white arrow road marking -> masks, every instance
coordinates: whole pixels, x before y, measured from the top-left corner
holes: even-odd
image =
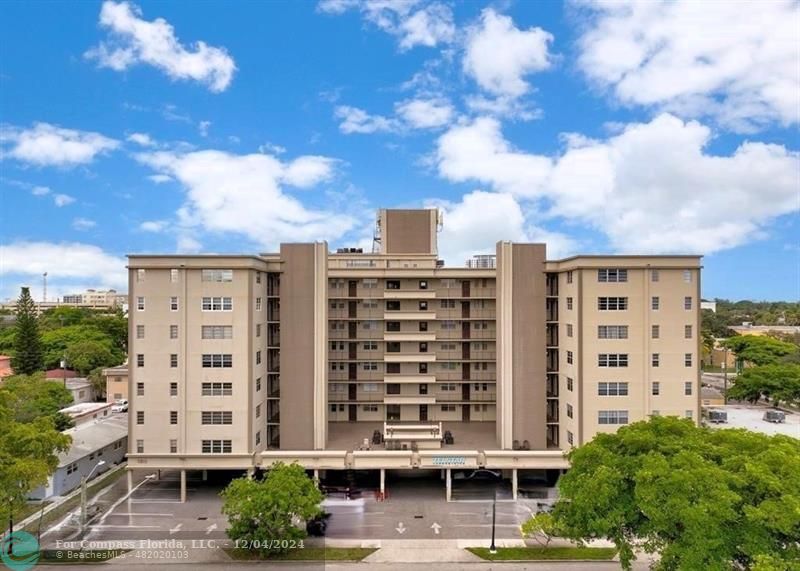
[[[440,534],[440,530],[442,526],[435,522],[430,526],[434,531],[434,532],[436,535]]]
[[[399,522],[398,526],[396,529],[397,532],[402,535],[408,529],[404,526],[403,522]]]
[[[212,524],[206,528],[206,535],[208,535],[218,527],[217,524]]]
[[[176,533],[181,530],[182,526],[182,523],[178,523],[175,527],[170,529],[169,531],[170,535]]]

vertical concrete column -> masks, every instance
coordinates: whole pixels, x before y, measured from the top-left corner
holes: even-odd
[[[513,468],[512,471],[512,499],[517,501],[518,493],[518,468]]]
[[[202,473],[202,481],[206,481],[207,479],[207,470],[203,470]]]
[[[127,479],[128,493],[130,494],[133,488],[133,483],[132,470],[128,469],[127,471],[126,469],[127,475]]]
[[[451,469],[447,467],[446,472],[446,501],[450,502],[451,500]]]
[[[180,470],[180,499],[181,503],[185,503],[186,501],[187,490],[186,489],[186,470]]]
[[[382,498],[385,494],[385,469],[381,467],[380,472],[380,491]]]

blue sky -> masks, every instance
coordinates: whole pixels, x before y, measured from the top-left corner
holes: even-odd
[[[281,241],[328,240],[331,246],[370,245],[376,208],[438,206],[445,211],[440,253],[453,265],[474,253],[491,251],[497,239],[547,241],[550,258],[579,253],[704,253],[704,297],[800,299],[800,140],[800,9],[796,1],[720,3],[668,2],[596,4],[590,0],[566,2],[456,2],[412,0],[324,0],[320,2],[77,2],[4,2],[0,12],[0,300],[13,296],[24,283],[40,298],[41,272],[49,272],[49,297],[86,287],[126,287],[124,255],[136,252],[254,252],[275,250]]]

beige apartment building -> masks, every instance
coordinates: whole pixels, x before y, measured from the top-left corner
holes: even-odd
[[[297,461],[310,470],[377,470],[383,492],[386,470],[441,469],[450,495],[451,471],[483,468],[504,471],[516,496],[518,470],[562,470],[569,467],[563,452],[617,427],[658,414],[699,418],[699,346],[700,256],[580,256],[547,261],[545,244],[497,243],[495,257],[461,267],[445,267],[438,258],[437,234],[442,222],[437,210],[379,210],[373,254],[347,248],[330,253],[326,243],[282,244],[278,253],[255,255],[130,255],[129,462],[130,469],[180,469],[184,483],[186,470],[265,468],[275,461]]]

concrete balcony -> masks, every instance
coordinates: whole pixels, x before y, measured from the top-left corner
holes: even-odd
[[[383,297],[389,299],[436,299],[436,292],[429,290],[385,290]]]
[[[383,400],[384,404],[411,405],[424,404],[428,405],[436,403],[436,397],[431,395],[386,395]]]
[[[393,332],[385,331],[383,337],[385,341],[391,341],[400,342],[404,341],[417,342],[432,342],[436,340],[436,332]]]
[[[414,353],[410,354],[396,353],[385,353],[382,360],[387,363],[408,363],[431,362],[436,362],[436,355],[433,353]]]
[[[436,375],[388,375],[384,377],[384,383],[394,383],[419,384],[436,383]]]
[[[384,313],[384,320],[391,321],[407,321],[411,320],[418,321],[431,321],[436,320],[436,313],[432,311],[392,311]]]

